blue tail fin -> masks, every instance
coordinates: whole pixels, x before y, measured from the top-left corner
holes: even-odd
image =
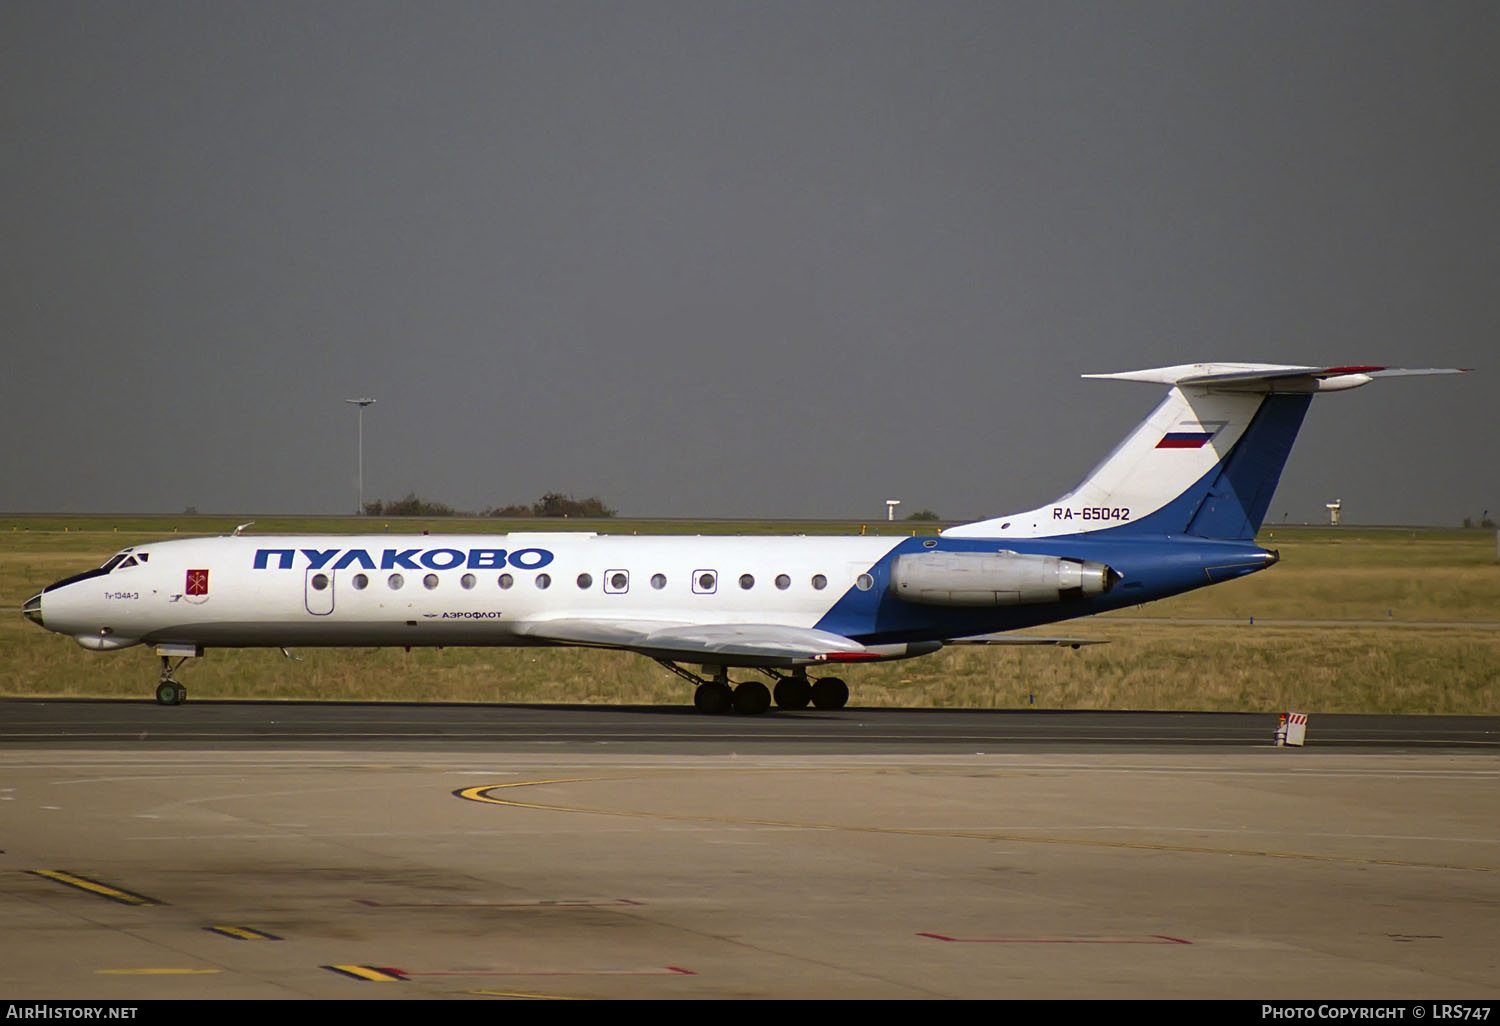
[[[1311,394],[1294,395],[1274,394],[1265,397],[1247,429],[1228,455],[1203,482],[1206,486],[1181,533],[1198,537],[1232,540],[1253,540],[1263,522],[1288,457],[1312,398]],[[1162,523],[1169,533],[1173,533],[1170,523]]]

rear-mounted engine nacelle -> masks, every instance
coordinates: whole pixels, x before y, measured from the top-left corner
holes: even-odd
[[[1000,606],[1051,603],[1105,594],[1121,576],[1105,564],[1066,558],[1001,551],[997,553],[965,552],[929,552],[897,556],[892,565],[889,590],[904,601],[927,605],[958,606]]]

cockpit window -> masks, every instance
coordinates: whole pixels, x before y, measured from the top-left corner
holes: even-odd
[[[115,555],[100,568],[102,571],[107,572],[111,571],[123,561],[129,553],[129,550]]]
[[[149,559],[149,553],[143,552],[135,554],[140,563],[146,563]]]
[[[136,566],[138,562],[135,556],[127,557],[122,563],[119,564],[119,568],[126,568]]]

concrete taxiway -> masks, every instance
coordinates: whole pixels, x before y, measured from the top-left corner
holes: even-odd
[[[290,998],[1010,998],[1493,999],[1500,995],[1500,769],[1493,718],[1445,724],[1465,740],[1419,742],[1420,726],[1384,725],[1398,738],[1319,749],[1317,717],[1306,750],[1275,749],[1262,737],[1206,739],[1204,721],[1173,739],[1172,717],[1105,716],[1070,738],[1005,742],[1032,721],[959,713],[938,717],[896,712],[717,720],[625,710],[538,710],[523,737],[476,738],[485,722],[529,719],[507,707],[419,707],[406,736],[390,708],[278,705],[245,714],[207,704],[166,710],[143,703],[79,703],[60,714],[6,702],[0,732],[0,996],[17,999]],[[859,744],[849,724],[875,720],[884,742]],[[713,736],[669,748],[667,724]],[[358,728],[313,732],[324,710]],[[1122,743],[1132,729],[1158,740]],[[298,724],[276,734],[268,719]]]

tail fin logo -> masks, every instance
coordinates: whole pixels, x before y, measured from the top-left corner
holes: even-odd
[[[1220,430],[1227,425],[1227,420],[1213,422],[1186,422],[1180,425],[1179,430],[1167,432],[1154,448],[1160,449],[1199,449],[1207,445]]]

